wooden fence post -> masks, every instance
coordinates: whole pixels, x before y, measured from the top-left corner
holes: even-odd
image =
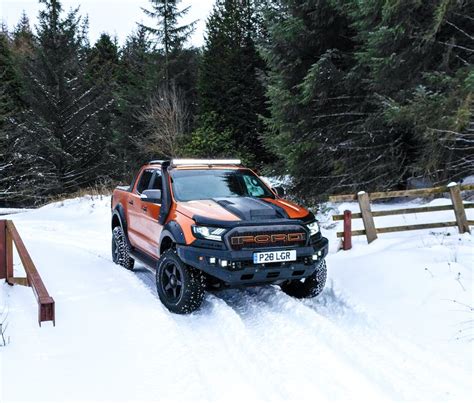
[[[352,247],[352,227],[351,229],[352,214],[350,210],[345,210],[344,213],[344,218],[343,222],[344,224],[343,229],[344,233],[343,238],[343,250],[350,250]]]
[[[6,231],[6,280],[8,284],[13,285],[14,272],[13,271],[13,239],[8,227],[8,221],[5,221]]]
[[[368,243],[370,243],[377,239],[377,233],[370,206],[370,202],[369,197],[367,193],[361,190],[357,195],[363,222],[366,233]]]
[[[7,277],[7,259],[6,254],[7,256],[6,249],[7,249],[6,244],[7,244],[6,239],[6,221],[4,220],[0,220],[0,279],[6,279]]]
[[[4,279],[10,284],[10,279],[13,278],[13,242],[7,226],[7,220],[0,220],[0,279]]]
[[[460,234],[467,232],[470,233],[470,230],[465,211],[460,191],[460,187],[458,183],[453,182],[448,185],[448,189],[449,187],[452,202],[458,228]]]

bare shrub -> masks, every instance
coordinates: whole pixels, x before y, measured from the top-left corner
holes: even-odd
[[[189,119],[189,112],[186,106],[183,93],[173,84],[173,85],[161,87],[156,95],[151,99],[149,107],[147,111],[142,113],[140,117],[146,124],[147,128],[145,135],[137,141],[137,146],[148,155],[152,156],[175,157],[177,156],[180,139],[184,135]]]

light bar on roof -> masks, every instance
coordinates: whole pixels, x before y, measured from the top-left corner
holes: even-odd
[[[172,165],[228,165],[241,165],[241,160],[239,159],[183,159],[173,159],[172,161]]]

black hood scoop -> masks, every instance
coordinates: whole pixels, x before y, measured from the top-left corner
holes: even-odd
[[[224,198],[217,198],[211,199],[224,208],[244,221],[277,220],[275,219],[289,218],[284,209],[269,202],[257,198],[247,197],[228,197]]]

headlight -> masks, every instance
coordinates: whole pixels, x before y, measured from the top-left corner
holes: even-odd
[[[226,230],[222,228],[218,228],[201,226],[194,225],[192,228],[193,234],[198,238],[211,240],[218,241],[222,241],[222,235],[225,231]]]
[[[317,221],[315,221],[307,225],[308,228],[310,232],[310,236],[312,236],[316,234],[320,231],[320,229],[319,225]]]

